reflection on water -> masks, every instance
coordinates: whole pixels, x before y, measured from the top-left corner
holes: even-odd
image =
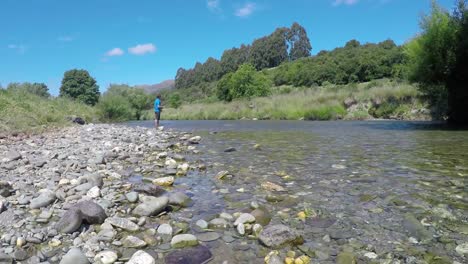
[[[166,121],[162,124],[168,128],[198,133],[204,138],[200,147],[203,155],[195,157],[215,166],[208,170],[207,175],[192,175],[183,180],[192,186],[195,198],[199,194],[203,202],[195,203],[191,210],[195,219],[207,218],[205,207],[213,208],[208,213],[233,212],[245,210],[253,200],[264,205],[273,215],[272,223],[284,223],[303,231],[308,246],[321,256],[320,263],[333,262],[345,244],[349,245],[358,256],[366,252],[374,252],[382,258],[404,259],[409,256],[431,263],[431,258],[463,262],[467,260],[455,251],[456,246],[468,240],[468,131],[450,128],[440,124],[417,122],[307,122],[285,121]],[[313,226],[319,220],[300,222],[295,215],[306,208],[315,212],[318,219],[331,219],[330,226]],[[260,186],[267,181],[286,187],[287,192],[275,202],[268,200],[270,193]],[[248,241],[247,255],[260,262],[264,253],[255,241]],[[228,170],[235,177],[226,181],[215,180],[215,174],[222,170]],[[130,123],[130,125],[152,126],[152,122]],[[229,153],[223,151],[230,146],[237,150]],[[326,236],[332,237],[331,241],[322,239]]]

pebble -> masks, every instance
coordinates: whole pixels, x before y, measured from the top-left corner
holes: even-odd
[[[118,257],[117,253],[116,253],[113,251],[104,251],[99,253],[94,257],[94,261],[97,263],[104,264],[111,264],[117,261]]]
[[[136,252],[135,252],[127,263],[128,264],[155,264],[156,262],[156,260],[149,254],[144,251],[140,250]]]

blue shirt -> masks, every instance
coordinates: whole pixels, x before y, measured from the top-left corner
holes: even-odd
[[[158,98],[157,97],[154,103],[154,111],[159,113],[160,111],[160,107],[159,109],[160,105],[160,99]]]

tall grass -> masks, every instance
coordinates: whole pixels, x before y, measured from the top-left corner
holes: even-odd
[[[21,131],[39,131],[47,128],[64,126],[70,124],[69,117],[74,116],[78,116],[84,119],[88,122],[95,122],[99,121],[99,117],[95,108],[64,98],[51,98],[49,99],[37,96],[29,93],[0,90],[0,131],[6,131],[10,132]]]
[[[341,119],[346,117],[347,112],[344,106],[345,99],[351,98],[360,103],[376,101],[383,102],[392,101],[399,102],[403,102],[410,105],[418,101],[419,93],[416,87],[406,83],[401,83],[384,80],[374,82],[371,86],[369,83],[358,84],[354,84],[343,86],[331,85],[307,88],[285,86],[272,88],[273,95],[266,97],[260,97],[249,100],[239,100],[228,103],[221,102],[209,103],[197,103],[184,105],[177,109],[165,109],[163,113],[163,119],[188,120],[197,120],[220,119],[229,120],[246,118],[251,119],[255,118],[259,119],[292,120],[304,119],[317,120]],[[362,119],[365,115],[361,112],[346,118],[355,119]],[[409,111],[412,106],[408,106]]]

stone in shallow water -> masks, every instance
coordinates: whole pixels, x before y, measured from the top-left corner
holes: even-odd
[[[432,235],[412,214],[408,213],[404,216],[403,222],[403,226],[407,231],[410,235],[418,239],[419,241],[424,240],[428,240],[432,239]]]
[[[205,220],[201,219],[197,221],[196,224],[197,226],[203,229],[204,229],[208,228],[208,224]]]
[[[234,226],[236,226],[240,224],[248,223],[252,223],[256,220],[254,216],[248,213],[243,213],[238,217],[234,223]]]
[[[157,197],[148,196],[141,199],[142,203],[137,206],[133,211],[133,214],[141,216],[153,216],[158,214],[164,210],[167,207],[169,200],[167,196]]]
[[[169,176],[167,177],[163,177],[154,179],[152,182],[154,184],[160,186],[172,186],[174,182],[174,178],[173,176]]]
[[[265,208],[261,208],[261,207],[252,211],[251,213],[255,218],[256,223],[258,223],[264,226],[268,225],[270,223],[271,219],[271,215],[267,209]]]
[[[171,246],[174,248],[180,248],[194,246],[198,244],[198,240],[197,239],[194,235],[188,234],[181,234],[173,237],[171,241]]]
[[[281,247],[282,245],[289,244],[297,245],[303,243],[303,239],[301,235],[295,230],[288,227],[284,225],[278,224],[280,225],[273,225],[265,227],[259,235],[259,239],[261,243],[268,247],[275,248]]]
[[[183,249],[171,252],[166,256],[165,261],[166,264],[197,264],[206,263],[212,259],[212,254],[208,248],[204,246],[200,245],[195,247]]]
[[[198,240],[202,241],[203,242],[207,242],[216,240],[220,238],[220,234],[219,234],[215,232],[208,232],[206,233],[202,233],[197,235]]]
[[[162,187],[151,184],[141,183],[137,184],[135,184],[133,189],[134,189],[135,192],[147,194],[148,195],[157,197],[162,195],[166,192]]]
[[[191,199],[191,198],[184,193],[182,192],[176,192],[174,193],[170,193],[169,196],[169,204],[178,206],[182,206],[184,207],[189,205],[192,200]]]
[[[335,219],[327,218],[321,218],[316,217],[312,218],[307,218],[306,220],[306,224],[313,227],[320,228],[327,228],[335,223],[336,220]]]

